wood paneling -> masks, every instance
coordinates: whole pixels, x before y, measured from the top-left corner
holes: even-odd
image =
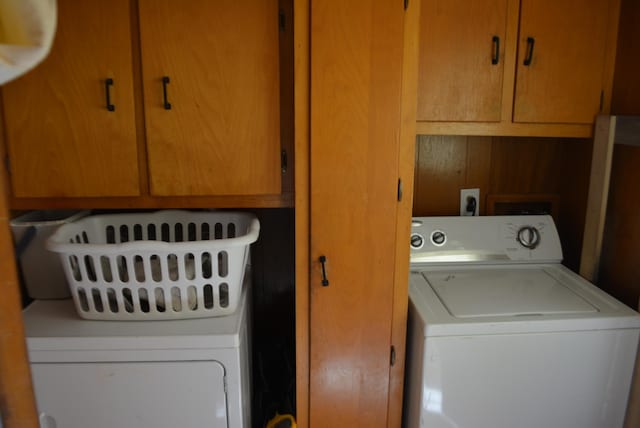
[[[612,96],[611,113],[618,115],[640,115],[640,71],[640,3],[636,0],[622,0],[620,17],[615,74]]]
[[[640,182],[640,150],[635,146],[615,145],[613,153],[608,201],[598,282],[599,286],[632,307],[637,307],[640,290],[637,279],[640,272],[640,266],[636,256],[640,251],[640,222],[637,214],[640,207],[640,200],[637,196],[636,183]],[[620,36],[618,42],[619,53],[617,58],[612,105],[612,113],[623,115],[640,115],[640,86],[638,77],[640,70],[640,4],[633,0],[623,0],[621,7],[620,24]]]
[[[11,179],[14,196],[25,197],[130,196],[139,194],[138,160],[134,114],[130,18],[130,4],[129,0],[75,2],[69,0],[58,2],[58,24],[54,44],[48,57],[36,68],[20,78],[3,86],[7,141],[11,162]],[[109,77],[115,82],[110,89],[111,101],[116,107],[111,113],[106,107],[105,81]]]
[[[436,0],[424,2],[421,7],[420,31],[420,56],[418,86],[418,102],[417,119],[428,121],[478,121],[495,122],[501,120],[507,19],[508,0],[478,0],[470,2],[466,0]],[[493,37],[498,37],[497,45],[494,45]],[[495,54],[497,63],[492,63]]]
[[[324,0],[311,3],[311,256],[312,263],[311,285],[310,426],[315,427],[359,426],[372,428],[386,426],[388,411],[396,238],[398,155],[401,118],[401,94],[404,8],[402,2]],[[327,288],[321,285],[322,274],[318,258],[326,255]]]
[[[274,416],[274,412],[295,414],[295,343],[297,339],[295,332],[295,276],[293,270],[295,254],[294,219],[294,209],[262,209],[254,211],[260,222],[260,239],[251,246],[251,264],[253,281],[251,286],[252,298],[252,350],[253,358],[252,421],[255,426],[263,427]]]
[[[491,187],[490,177],[487,177],[486,173],[491,167],[492,157],[494,152],[492,138],[484,137],[467,138],[466,175],[464,184],[466,188],[479,188],[482,195],[490,193]],[[487,205],[482,202],[479,212],[481,215],[486,211],[484,205]]]
[[[578,272],[582,250],[582,246],[591,172],[591,157],[593,150],[593,141],[589,139],[565,139],[560,142],[564,150],[560,153],[561,161],[560,170],[555,172],[556,180],[560,182],[558,189],[558,194],[560,198],[559,214],[556,223],[560,234],[563,251],[563,263],[574,271]]]
[[[578,268],[588,189],[591,146],[590,140],[578,139],[493,137],[430,136],[418,136],[416,151],[416,179],[414,191],[413,216],[458,215],[460,188],[481,188],[480,215],[486,214],[486,195],[532,195],[549,194],[559,201],[558,214],[556,219],[564,250],[565,264],[574,269]]]
[[[490,138],[482,137],[442,136],[419,136],[417,140],[416,173],[413,215],[459,215],[460,189],[467,188],[479,188],[482,196],[486,195],[489,191],[490,178],[489,174],[492,150]],[[484,214],[484,204],[481,200],[480,209],[480,214]]]
[[[617,16],[618,9],[608,0],[522,0],[521,5],[518,56],[514,111],[513,122],[542,123],[593,123],[600,109],[601,93],[606,89],[603,82],[606,62],[608,32],[611,28],[610,14]],[[524,61],[529,52],[528,37],[535,39],[531,64],[525,66]]]
[[[522,193],[557,193],[560,185],[560,178],[563,172],[561,167],[563,146],[558,140],[525,138],[514,139],[504,138],[494,138],[493,143],[491,170],[491,193],[503,193],[507,194]]]
[[[464,187],[466,171],[466,152],[467,146],[465,137],[425,136],[419,136],[417,140],[416,173],[414,192],[414,205],[413,212],[414,216],[433,215],[454,215],[458,213],[459,197],[459,189]]]
[[[246,2],[198,0],[178,3],[170,0],[139,0],[145,115],[151,194],[165,196],[188,195],[243,195],[276,194],[281,191],[280,138],[278,0],[254,0]],[[167,88],[168,100],[172,106],[170,110],[164,109],[162,76],[171,78]]]
[[[639,309],[640,286],[638,281],[639,267],[637,254],[640,254],[640,223],[637,212],[639,205],[636,189],[640,178],[640,154],[637,147],[616,146],[614,150],[608,207],[601,256],[598,285],[631,306]],[[618,49],[611,105],[611,114],[626,115],[640,115],[640,27],[640,3],[636,0],[622,0],[619,26]],[[637,364],[634,383],[627,412],[625,428],[634,428],[640,425],[640,370]]]
[[[631,307],[638,307],[638,299],[640,295],[640,288],[637,283],[640,276],[640,265],[638,257],[640,253],[640,222],[638,218],[640,207],[636,183],[640,183],[640,150],[636,147],[630,146],[616,145],[614,151],[610,182],[609,198],[601,257],[600,273],[598,281],[599,286]]]
[[[636,256],[640,251],[640,222],[637,214],[640,207],[640,200],[637,196],[637,187],[636,183],[640,182],[640,151],[637,146],[615,145],[613,153],[607,211],[601,255],[601,260],[598,285],[632,307],[637,307],[640,294],[640,287],[637,280],[640,267]],[[623,0],[621,5],[620,26],[620,36],[618,42],[619,53],[617,59],[611,112],[622,115],[640,115],[640,80],[638,76],[640,72],[640,10],[640,4],[634,0]]]

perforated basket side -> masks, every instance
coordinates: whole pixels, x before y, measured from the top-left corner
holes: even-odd
[[[227,315],[234,312],[241,294],[242,277],[246,265],[250,243],[257,239],[259,224],[255,216],[240,214],[244,223],[235,223],[233,228],[241,228],[244,236],[200,241],[177,242],[147,241],[138,241],[107,244],[94,244],[82,242],[65,242],[71,235],[87,229],[82,227],[71,228],[50,241],[50,249],[59,252],[78,312],[82,317],[90,319],[146,320],[157,319],[177,319]],[[101,228],[126,224],[128,228],[140,223],[140,218],[119,219],[120,223],[102,218],[87,223],[93,228],[97,222]],[[191,217],[187,220],[195,224],[202,220]],[[218,217],[216,221],[232,224],[228,218],[222,220]],[[209,213],[205,213],[208,224],[213,224]],[[159,221],[175,221],[165,217]],[[184,223],[188,229],[190,223]]]

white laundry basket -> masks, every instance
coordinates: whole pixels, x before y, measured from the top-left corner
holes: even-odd
[[[240,298],[243,275],[249,254],[249,246],[258,239],[260,224],[253,214],[238,212],[195,212],[175,210],[166,210],[152,213],[118,214],[90,216],[79,221],[61,226],[48,240],[47,249],[59,253],[78,313],[82,318],[104,320],[150,320],[194,318],[229,315],[234,312]]]

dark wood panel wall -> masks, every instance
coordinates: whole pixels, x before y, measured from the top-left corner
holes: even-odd
[[[599,276],[597,282],[600,287],[632,307],[638,308],[640,293],[640,198],[637,193],[640,182],[640,148],[636,147],[616,145],[614,149],[607,211]],[[640,115],[640,3],[636,0],[622,0],[616,65],[611,110],[614,115]]]
[[[612,100],[611,113],[619,115],[640,115],[640,2],[636,0],[622,0],[621,9],[614,81],[612,93]]]
[[[631,307],[640,309],[640,200],[637,189],[640,182],[640,148],[636,147],[616,145],[614,148],[610,182],[609,196],[597,285]],[[640,115],[640,3],[636,0],[622,0],[617,51],[617,55],[612,97],[611,113],[615,115]],[[640,361],[639,355],[636,365],[636,371],[628,405],[625,428],[640,427]]]
[[[295,254],[294,209],[259,209],[254,211],[260,221],[261,227],[259,240],[251,246],[252,279],[252,348],[253,360],[252,427],[264,427],[276,412],[283,414],[295,414],[296,404],[295,378],[296,374],[295,353],[295,277],[293,269]]]
[[[573,269],[578,269],[589,180],[592,144],[590,140],[579,139],[453,136],[417,136],[414,202],[413,216],[458,215],[460,188],[480,188],[480,215],[487,214],[487,195],[508,195],[523,197],[538,195],[547,195],[557,203],[555,220],[561,236],[566,264]]]

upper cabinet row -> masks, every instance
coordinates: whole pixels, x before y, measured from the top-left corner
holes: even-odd
[[[619,0],[424,0],[421,7],[420,46],[417,119],[419,134],[459,133],[463,134],[589,136],[597,113],[608,112],[615,53]]]
[[[2,88],[7,146],[10,162],[10,178],[14,198],[63,197],[239,195],[274,195],[281,194],[280,85],[278,0],[222,1],[122,0],[77,2],[72,0],[58,0],[58,32],[50,54],[44,62],[28,74]]]

